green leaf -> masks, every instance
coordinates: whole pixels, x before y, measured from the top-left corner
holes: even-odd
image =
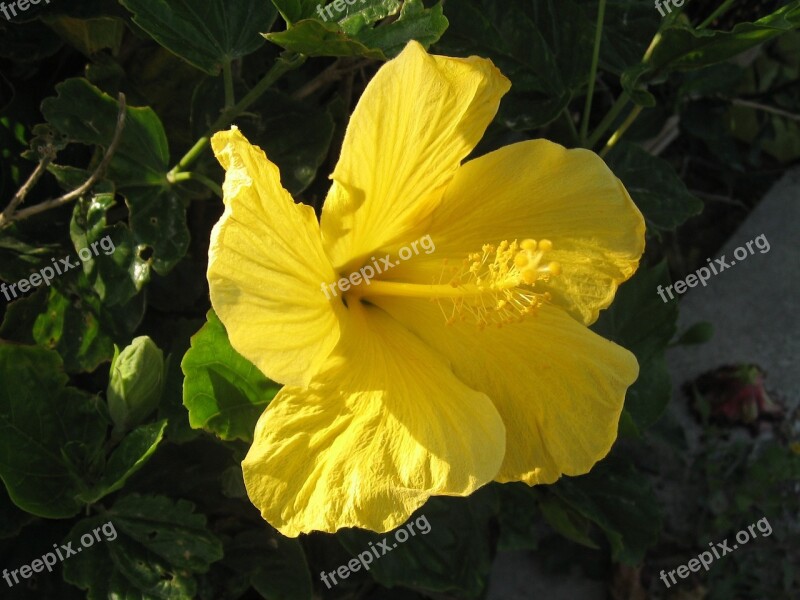
[[[299,194],[313,182],[328,155],[335,128],[334,120],[329,110],[291,97],[275,90],[268,90],[251,108],[248,112],[237,119],[237,124],[249,140],[263,149],[271,161],[279,167],[282,185],[294,195]],[[208,80],[196,88],[192,110],[194,129],[200,135],[206,131],[216,118],[217,109],[224,101],[222,87],[217,80]]]
[[[17,535],[22,528],[35,518],[31,515],[21,510],[12,502],[4,486],[0,483],[0,539],[13,537]]]
[[[494,550],[490,535],[494,526],[493,519],[500,506],[494,488],[482,488],[468,498],[433,497],[402,526],[392,532],[381,534],[352,529],[338,533],[337,537],[353,557],[370,549],[369,542],[376,544],[386,538],[391,553],[380,557],[371,564],[369,573],[375,581],[386,587],[403,586],[465,599],[481,598],[486,588]],[[400,543],[394,535],[402,529],[409,534],[405,542]],[[413,525],[414,536],[409,533],[408,525]]]
[[[350,35],[354,35],[363,28],[397,13],[401,8],[402,4],[401,0],[361,0],[342,3],[341,8],[337,8],[334,2],[325,3],[325,0],[273,0],[273,4],[277,6],[281,14],[290,26],[303,19],[315,19],[323,22],[338,23],[342,30]]]
[[[130,186],[165,185],[169,159],[168,143],[162,124],[155,112],[148,107],[139,108],[128,106],[121,141],[110,163],[106,176],[122,188]],[[116,126],[118,107],[117,101],[101,91],[83,78],[73,78],[56,85],[57,96],[45,99],[42,103],[42,112],[49,124],[75,142],[107,147],[113,137]]]
[[[661,518],[656,498],[646,478],[631,465],[610,457],[595,466],[587,475],[576,477],[564,477],[547,489],[574,510],[599,526],[611,545],[613,560],[629,564],[640,563],[648,547],[656,541],[661,525]]]
[[[51,29],[38,21],[23,23],[9,23],[4,17],[0,22],[0,38],[2,42],[0,46],[0,57],[7,58],[24,63],[32,63],[53,55],[63,46],[63,42],[56,36],[54,36]]]
[[[190,425],[194,428],[201,428],[213,433],[225,440],[239,439],[251,442],[257,420],[277,392],[280,386],[266,378],[255,366],[234,350],[229,341],[224,327],[212,309],[207,315],[207,322],[191,341],[191,347],[184,357],[181,366],[185,377],[183,391],[184,404],[189,412]]]
[[[141,426],[134,430],[125,437],[108,459],[102,478],[91,490],[80,495],[80,499],[87,504],[92,504],[123,487],[128,479],[140,469],[147,462],[157,449],[162,440],[167,424],[166,419],[157,422]]]
[[[225,546],[225,562],[233,570],[246,576],[250,583],[261,596],[267,600],[311,600],[313,596],[311,577],[302,546],[297,539],[286,538],[267,526],[238,534]]]
[[[298,194],[307,188],[317,176],[317,172],[326,159],[335,129],[334,122],[329,112],[300,102],[278,92],[268,91],[258,104],[258,110],[251,126],[247,119],[242,119],[240,126],[251,141],[263,148],[272,161],[279,166],[281,174],[281,182],[287,190],[294,194]]]
[[[169,319],[168,324],[160,328],[169,341],[164,350],[170,353],[166,362],[166,378],[163,398],[159,406],[157,415],[158,419],[167,418],[168,424],[165,435],[170,441],[179,444],[187,442],[200,436],[201,432],[191,428],[189,421],[189,413],[183,405],[182,400],[184,377],[180,364],[182,358],[190,347],[190,337],[199,330],[204,323],[205,319],[181,319]]]
[[[64,373],[60,357],[54,352],[39,348],[13,345],[0,342],[0,433],[0,475],[14,503],[28,512],[45,518],[68,518],[78,513],[84,505],[76,498],[85,489],[81,477],[94,471],[103,448],[108,423],[96,400],[73,388],[65,387],[68,378]]]
[[[136,249],[136,256],[143,261],[150,261],[154,270],[161,275],[167,274],[185,255],[189,246],[190,236],[186,219],[186,206],[170,187],[139,187],[128,189],[124,193],[129,209],[129,223]]]
[[[630,350],[635,354],[640,366],[639,378],[628,391],[625,403],[625,410],[639,428],[647,427],[655,422],[662,414],[671,397],[671,382],[666,367],[664,352],[668,344],[675,334],[678,309],[676,302],[664,303],[658,294],[658,287],[668,285],[669,281],[666,264],[662,262],[654,268],[640,267],[632,279],[621,286],[611,307],[600,314],[600,319],[591,327],[595,332]]]
[[[678,308],[675,302],[663,302],[657,291],[658,286],[668,284],[669,280],[666,263],[663,262],[654,267],[641,266],[630,280],[621,285],[610,308],[602,311],[598,320],[592,327],[595,332],[631,350],[641,362],[646,362],[662,353],[675,334]]]
[[[590,69],[594,30],[594,25],[586,16],[582,8],[570,0],[555,2],[539,0],[521,3],[499,2],[492,0],[463,0],[448,5],[449,28],[437,48],[438,53],[465,57],[475,54],[491,59],[512,82],[512,88],[501,104],[499,121],[511,129],[528,130],[543,126],[555,119],[584,85]]]
[[[88,261],[83,261],[83,269],[91,286],[105,306],[113,306],[125,303],[138,293],[150,279],[151,260],[142,260],[136,247],[136,240],[128,227],[123,223],[117,223],[113,226],[107,226],[107,213],[116,203],[112,192],[79,199],[75,206],[70,227],[70,235],[77,253],[83,248],[90,248],[94,243],[97,250]]]
[[[538,506],[546,522],[561,535],[574,542],[593,549],[599,549],[599,546],[590,538],[591,521],[581,514],[572,509],[561,501],[551,496],[541,496]]]
[[[700,213],[704,204],[687,190],[686,186],[670,165],[662,159],[651,155],[637,145],[626,142],[620,142],[611,150],[606,159],[610,167],[621,180],[646,219],[648,227],[656,231],[672,231],[689,218]]]
[[[373,28],[363,28],[356,34],[356,38],[369,47],[379,49],[388,57],[393,57],[400,53],[409,41],[413,39],[417,41],[427,48],[439,40],[448,27],[448,20],[444,17],[442,5],[438,4],[429,9],[425,8],[422,0],[405,0],[397,20],[388,24]],[[354,25],[350,21],[349,28]]]
[[[316,7],[323,4],[325,0],[271,0],[289,26],[302,19],[313,17],[316,11]]]
[[[683,22],[677,20],[669,27],[662,32],[660,40],[646,65],[636,65],[625,71],[622,84],[627,88],[635,89],[644,78],[677,70],[692,70],[725,61],[753,47],[784,33],[800,27],[800,1],[794,0],[773,13],[751,23],[738,23],[731,32],[717,31],[708,29],[698,30]]]
[[[123,5],[134,14],[134,21],[160,44],[192,65],[212,75],[218,74],[223,64],[254,52],[262,45],[264,39],[258,34],[269,31],[277,16],[277,9],[267,0],[238,0],[234,2],[223,0],[207,0],[203,2],[192,2],[188,0],[120,0]]]
[[[713,336],[714,332],[714,328],[712,324],[704,321],[696,323],[683,332],[675,343],[677,345],[697,345],[707,343]]]
[[[114,344],[113,339],[103,327],[97,312],[91,302],[81,297],[69,296],[61,292],[56,288],[50,288],[46,312],[38,315],[33,326],[33,337],[37,344],[45,348],[57,350],[64,360],[65,369],[69,372],[90,372],[113,356]]]
[[[385,55],[379,50],[369,48],[364,44],[342,32],[336,24],[326,23],[311,19],[306,19],[299,22],[285,31],[266,34],[265,38],[287,50],[310,56],[359,56],[376,59],[386,59]]]
[[[150,600],[156,598],[180,600],[196,597],[198,587],[194,575],[208,571],[209,565],[222,558],[222,544],[207,528],[205,516],[195,513],[191,503],[182,500],[174,501],[162,496],[148,496],[130,495],[121,499],[104,515],[80,521],[67,536],[67,541],[74,541],[104,525],[109,533],[103,541],[84,548],[82,553],[71,557],[64,565],[64,579],[88,592],[88,600],[106,600],[113,597],[129,600]]]
[[[361,0],[353,4],[345,4],[345,10],[337,13],[334,5],[329,4],[326,9],[330,8],[331,18],[326,11],[324,20],[332,19],[338,21],[343,30],[350,35],[355,35],[367,26],[398,13],[402,7],[402,2],[398,0]]]
[[[125,30],[125,23],[122,19],[105,17],[93,18],[76,18],[60,15],[50,16],[46,14],[44,21],[66,42],[88,57],[106,48],[111,50],[114,55],[118,53]]]
[[[375,27],[367,27],[368,23],[381,12],[359,14],[355,11],[352,17],[343,19],[340,24],[312,19],[304,19],[289,27],[286,31],[266,34],[267,39],[285,49],[310,56],[360,56],[384,60],[399,53],[411,39],[415,39],[426,47],[438,40],[447,28],[448,23],[439,4],[429,9],[425,8],[421,0],[405,0],[398,19],[393,22]],[[390,5],[383,7],[384,12],[392,9]]]
[[[498,518],[500,526],[500,537],[498,545],[498,550],[534,550],[538,548],[541,536],[538,530],[541,519],[541,514],[537,507],[537,501],[540,495],[538,489],[519,482],[502,484],[491,484],[497,491],[500,502],[500,512]]]

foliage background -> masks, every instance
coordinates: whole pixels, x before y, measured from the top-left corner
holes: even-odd
[[[119,0],[90,0],[76,4],[52,0],[0,21],[0,196],[6,221],[0,232],[0,280],[11,283],[109,234],[117,248],[0,309],[0,565],[14,569],[111,518],[121,535],[3,593],[31,598],[481,598],[486,592],[492,561],[499,550],[528,549],[546,572],[604,580],[613,598],[663,597],[657,570],[685,562],[708,545],[767,515],[775,534],[755,552],[738,552],[684,586],[692,598],[790,598],[800,594],[797,518],[800,466],[787,425],[763,444],[705,419],[702,451],[689,451],[682,428],[665,412],[672,390],[663,355],[669,344],[702,343],[710,333],[705,325],[676,332],[677,304],[663,304],[653,289],[702,266],[799,153],[800,2],[691,0],[663,18],[650,2],[619,0],[446,0],[361,0],[327,23],[319,20],[313,0]],[[344,563],[378,537],[358,530],[287,540],[264,523],[245,497],[240,466],[258,416],[278,389],[230,347],[223,327],[209,308],[205,270],[210,228],[223,212],[218,194],[223,173],[206,147],[209,134],[234,122],[279,165],[285,184],[297,199],[320,209],[348,118],[362,90],[382,61],[395,55],[412,38],[445,55],[489,57],[512,80],[513,88],[474,156],[522,139],[540,137],[601,152],[647,218],[649,247],[642,267],[594,328],[636,353],[643,370],[627,397],[618,444],[590,474],[548,486],[489,485],[468,499],[434,498],[422,508],[433,529],[328,591],[316,575]],[[157,391],[156,406],[125,427],[113,426],[106,399],[115,351],[143,334],[152,337],[167,359],[150,358],[127,377]],[[101,178],[78,198],[24,219],[25,210],[77,188],[99,167],[115,136],[121,91],[125,95],[124,128]],[[37,167],[42,175],[16,212],[8,203]],[[692,498],[674,515],[666,492]]]

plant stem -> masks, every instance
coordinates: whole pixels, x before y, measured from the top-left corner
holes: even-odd
[[[170,183],[178,183],[184,181],[189,181],[191,180],[196,181],[204,185],[221,199],[223,196],[222,189],[217,183],[210,178],[200,173],[194,172],[180,172],[174,174],[170,179]]]
[[[208,135],[205,135],[198,139],[192,147],[168,173],[167,176],[167,180],[170,181],[174,179],[175,175],[193,164],[202,153],[209,142],[210,138]]]
[[[176,175],[193,164],[204,151],[209,142],[211,135],[224,127],[248,108],[259,98],[284,74],[302,65],[306,59],[306,55],[294,54],[287,59],[279,58],[265,76],[235,105],[225,108],[220,116],[209,128],[205,133],[167,174],[167,179],[173,181]]]
[[[642,106],[636,105],[620,126],[610,138],[603,149],[600,153],[600,156],[603,157],[607,154],[625,133],[639,115],[643,108]]]
[[[562,110],[562,115],[567,124],[570,133],[574,144],[579,146],[582,145],[577,130],[568,106]]]
[[[697,27],[698,30],[704,29],[712,23],[716,19],[725,13],[731,6],[735,0],[725,0],[716,10],[699,25]]]
[[[598,65],[600,48],[602,39],[606,0],[600,0],[599,4],[595,36],[594,46],[586,99],[582,120],[580,134],[580,139],[582,143],[587,139],[589,124]]]
[[[599,140],[613,123],[628,103],[629,97],[627,93],[623,91],[619,97],[589,138],[586,143],[585,147],[591,149],[597,144]]]
[[[227,110],[235,104],[235,99],[231,64],[231,60],[226,60],[223,64],[222,68],[223,74],[225,100],[224,109]]]
[[[268,73],[236,104],[232,107],[224,111],[211,127],[207,135],[209,136],[228,124],[247,109],[259,98],[282,76],[286,73],[302,65],[306,59],[306,55],[296,54],[288,59],[279,58]]]

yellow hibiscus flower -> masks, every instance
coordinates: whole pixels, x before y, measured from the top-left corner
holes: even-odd
[[[224,184],[225,212],[212,234],[208,275],[212,305],[226,328],[233,347],[283,387],[260,418],[243,468],[248,494],[265,519],[286,536],[357,526],[382,533],[399,526],[432,495],[466,496],[490,481],[538,484],[588,472],[607,453],[615,439],[626,388],[638,377],[638,364],[632,354],[586,328],[613,299],[617,286],[635,272],[644,247],[644,220],[620,182],[596,154],[537,139],[514,144],[461,164],[483,135],[510,83],[488,59],[433,56],[412,41],[398,57],[385,64],[368,84],[352,116],[319,223],[312,208],[295,202],[281,184],[278,168],[236,128],[214,135],[213,150],[227,173]],[[339,294],[322,293],[327,286],[427,235],[437,251],[421,253]]]

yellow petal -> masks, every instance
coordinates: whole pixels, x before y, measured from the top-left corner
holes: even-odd
[[[468,385],[489,395],[501,416],[506,428],[507,449],[503,465],[496,479],[500,481],[523,481],[529,484],[554,482],[561,474],[576,475],[588,472],[595,463],[607,454],[616,437],[619,418],[626,390],[638,376],[638,365],[634,356],[623,348],[595,334],[557,307],[545,305],[521,323],[478,331],[474,324],[462,323],[446,326],[436,305],[428,301],[377,297],[372,300],[450,361],[454,374]]]
[[[621,183],[596,154],[584,149],[568,150],[547,140],[532,140],[508,146],[466,163],[458,172],[448,188],[425,233],[430,234],[436,246],[435,254],[417,256],[392,271],[392,278],[428,283],[441,273],[443,258],[457,263],[486,243],[528,239],[552,241],[553,249],[545,253],[545,261],[558,263],[561,273],[539,289],[551,292],[553,300],[587,325],[594,322],[600,310],[609,306],[619,285],[634,273],[644,249],[645,221]]]
[[[250,144],[236,127],[228,131],[217,133],[212,140],[213,151],[226,171],[224,186],[225,212],[212,231],[209,253],[208,278],[212,305],[226,329],[233,347],[274,381],[304,386],[319,369],[339,339],[338,314],[345,310],[339,301],[330,302],[321,289],[321,284],[337,278],[323,250],[317,221],[312,207],[294,203],[290,195],[281,185],[277,167],[268,160],[261,149]]]
[[[334,181],[323,208],[321,223],[325,244],[333,263],[338,269],[383,247],[392,240],[405,237],[424,226],[424,220],[441,198],[442,192],[461,162],[473,149],[496,113],[500,99],[511,85],[489,60],[474,57],[465,59],[428,55],[419,43],[411,41],[399,56],[384,65],[368,84],[349,122],[340,159],[332,176]]]
[[[331,532],[343,527],[358,527],[384,532],[399,526],[432,495],[466,496],[495,477],[505,452],[504,426],[488,397],[463,385],[435,353],[380,311],[355,301],[351,306],[352,317],[344,323],[341,343],[309,388],[284,387],[259,420],[253,444],[242,466],[249,496],[265,519],[285,535],[294,536],[314,530]]]

